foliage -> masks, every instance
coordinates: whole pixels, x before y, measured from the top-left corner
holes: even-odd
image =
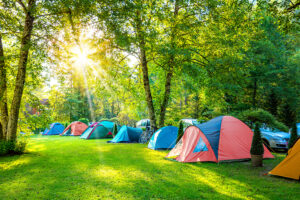
[[[264,153],[264,149],[260,131],[259,124],[256,123],[255,126],[252,142],[250,152],[253,155],[263,155]]]
[[[298,138],[297,129],[297,125],[295,122],[294,125],[292,128],[289,141],[288,145],[288,149],[289,149],[294,145]]]
[[[23,154],[26,148],[27,142],[26,140],[10,141],[6,141],[2,140],[4,141],[0,141],[0,156],[7,155],[18,155]]]
[[[86,118],[80,118],[78,121],[85,123],[87,125],[89,125],[89,120]]]
[[[114,123],[113,131],[112,134],[114,138],[117,134],[118,132],[118,127],[116,123]]]
[[[131,118],[126,114],[124,112],[120,112],[117,117],[117,118],[120,123],[120,124],[125,125],[132,126],[130,127],[135,127],[137,121]]]
[[[238,118],[253,128],[253,124],[255,123],[259,123],[261,125],[263,124],[268,126],[272,128],[276,128],[283,131],[288,132],[288,128],[282,123],[276,120],[276,119],[273,115],[266,111],[262,109],[250,109],[239,113],[237,116]]]
[[[184,133],[183,128],[183,122],[180,120],[178,128],[178,131],[176,143],[178,143],[182,137]]]
[[[0,117],[5,116],[5,107],[14,109],[20,116],[12,120],[19,132],[32,132],[37,131],[52,122],[71,122],[84,118],[94,122],[103,119],[116,119],[119,123],[134,126],[137,120],[148,118],[152,119],[151,126],[156,123],[160,126],[175,124],[182,118],[193,118],[205,121],[220,115],[234,114],[251,126],[257,122],[286,131],[300,118],[300,101],[299,34],[298,11],[294,9],[291,1],[190,1],[186,0],[164,1],[87,1],[41,1],[31,0],[24,3],[28,6],[29,2],[36,2],[36,7],[30,13],[18,2],[5,0],[0,2],[0,17],[2,21],[0,33],[3,45],[3,54],[0,58],[1,76],[4,81],[0,81]],[[23,84],[16,84],[18,71],[21,55],[21,43],[25,24],[24,19],[31,13],[34,21],[30,39],[26,40],[29,47],[24,88],[14,95],[15,87]],[[39,114],[28,114],[28,106],[39,109]],[[22,97],[20,105],[13,105],[13,97]],[[41,106],[40,100],[48,99],[49,104]],[[0,118],[0,124],[7,124],[7,120]],[[7,95],[7,107],[3,103]],[[6,84],[8,89],[1,89]]]

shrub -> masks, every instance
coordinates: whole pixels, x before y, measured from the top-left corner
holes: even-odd
[[[7,152],[7,142],[5,141],[0,141],[0,156],[3,155],[7,154],[8,150]]]
[[[67,122],[64,122],[66,123],[62,123],[65,128],[71,123]]]
[[[272,128],[276,128],[283,131],[288,132],[288,127],[286,126],[282,123],[276,120],[276,118],[270,113],[262,109],[248,109],[250,110],[246,110],[238,114],[237,117],[238,118],[244,122],[249,126],[252,128],[254,123],[258,123],[265,124]]]
[[[261,134],[259,127],[259,126],[256,122],[255,126],[253,138],[250,152],[253,155],[262,155],[264,154],[264,150],[262,141]]]
[[[118,131],[118,127],[116,123],[114,123],[113,132],[112,133],[113,137],[115,137]]]
[[[23,154],[26,148],[27,142],[25,141],[18,141],[15,143],[14,154]]]
[[[27,143],[24,139],[24,141],[20,140],[21,141],[0,141],[0,155],[5,155],[9,154],[11,155],[20,154],[24,153],[24,152],[26,148]]]
[[[179,142],[179,141],[183,135],[184,134],[183,129],[183,123],[181,119],[179,123],[178,134],[177,138],[176,143]]]
[[[89,125],[89,120],[86,118],[80,118],[78,121],[85,123],[87,125]]]
[[[292,128],[291,134],[288,145],[288,149],[289,149],[293,146],[296,141],[298,136],[297,135],[297,126],[295,122],[294,125]]]

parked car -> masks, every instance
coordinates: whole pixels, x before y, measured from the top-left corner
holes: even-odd
[[[261,128],[262,139],[269,149],[269,147],[270,147],[275,150],[282,150],[286,151],[288,148],[288,142],[290,138],[290,134],[285,132],[280,131],[276,129],[265,128]]]
[[[136,123],[136,127],[139,128],[143,129],[144,130],[150,130],[151,126],[150,128],[150,119],[143,119],[141,120]]]

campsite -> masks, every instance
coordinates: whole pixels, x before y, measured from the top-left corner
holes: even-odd
[[[181,200],[190,199],[300,200],[300,39],[299,34],[300,0],[252,0],[126,0],[122,1],[110,0],[0,0],[0,200],[64,199],[68,200],[121,199]]]

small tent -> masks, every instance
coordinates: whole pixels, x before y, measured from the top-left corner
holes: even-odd
[[[139,139],[143,132],[142,129],[129,127],[124,125],[125,126],[122,126],[120,130],[119,130],[117,134],[113,139],[113,140],[107,142],[114,143],[128,143],[139,142]]]
[[[88,127],[85,123],[78,121],[74,122],[72,122],[63,132],[61,135],[64,136],[80,136]]]
[[[64,126],[62,124],[58,123],[53,123],[51,124],[49,129],[46,128],[44,132],[43,131],[42,135],[57,135],[61,134],[64,130]]]
[[[252,130],[245,124],[241,121],[231,116],[220,116],[202,124],[194,126],[190,126],[186,129],[182,138],[170,152],[167,156],[168,157],[178,156],[175,159],[180,162],[203,162],[208,161],[215,162],[235,160],[250,159],[251,157],[250,152],[253,134]],[[264,145],[264,158],[275,158]]]
[[[151,138],[148,144],[148,148],[155,150],[160,149],[171,149],[175,146],[178,133],[178,128],[174,126],[165,126],[167,127],[163,127],[156,131]]]
[[[114,122],[107,121],[103,121],[101,122],[96,122],[88,127],[83,133],[80,138],[85,139],[93,139],[108,138],[112,138],[112,134],[114,123]]]
[[[289,151],[287,157],[280,163],[271,171],[270,170],[269,174],[279,176],[293,179],[298,180],[300,180],[300,138],[298,138],[298,139]]]
[[[42,135],[46,135],[49,130],[47,127],[42,133]]]

